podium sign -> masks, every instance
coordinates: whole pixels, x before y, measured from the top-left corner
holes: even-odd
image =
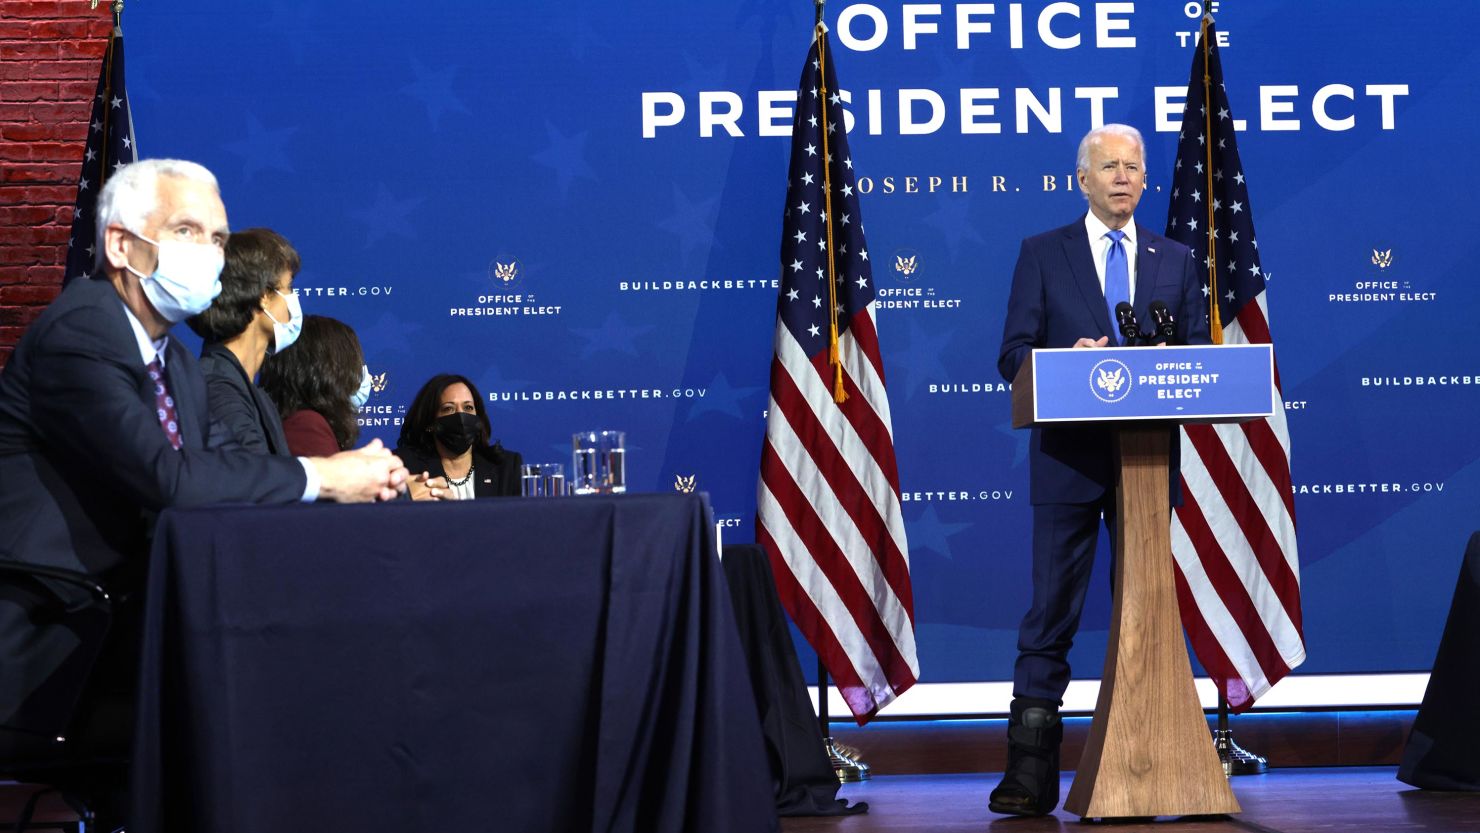
[[[1174,425],[1191,422],[1238,422],[1271,415],[1282,404],[1276,399],[1272,348],[1268,344],[1033,350],[1012,385],[1014,427],[1117,422],[1118,476],[1114,599],[1106,658],[1096,710],[1064,809],[1085,818],[1113,819],[1161,816],[1203,816],[1238,812],[1195,691],[1178,610],[1170,541],[1169,458]]]
[[[1178,422],[1242,421],[1271,415],[1279,405],[1273,385],[1273,353],[1271,345],[1203,345],[1172,347],[1127,347],[1084,349],[1035,349],[1014,383],[1031,385],[1031,410],[1020,416],[1014,396],[1014,427],[1061,422],[1140,420],[1172,420]]]

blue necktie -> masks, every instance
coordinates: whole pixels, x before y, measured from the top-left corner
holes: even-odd
[[[1110,344],[1121,344],[1122,340],[1118,333],[1118,324],[1116,314],[1116,306],[1122,302],[1130,303],[1130,294],[1127,255],[1122,242],[1126,235],[1122,230],[1111,230],[1104,235],[1112,240],[1107,254],[1105,266],[1105,283],[1104,292],[1111,325],[1112,336],[1110,340]]]

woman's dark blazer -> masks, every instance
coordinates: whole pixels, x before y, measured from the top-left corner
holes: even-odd
[[[234,354],[221,343],[208,343],[203,346],[199,364],[206,383],[208,407],[210,422],[208,448],[237,448],[263,454],[291,456],[278,410],[268,396],[250,380]]]
[[[517,496],[521,494],[520,482],[522,461],[522,455],[517,452],[507,450],[496,444],[489,447],[474,449],[475,498],[507,496]],[[425,471],[434,477],[445,476],[440,457],[435,453],[430,454],[415,448],[402,446],[395,449],[395,453],[403,461],[411,475],[415,476]]]

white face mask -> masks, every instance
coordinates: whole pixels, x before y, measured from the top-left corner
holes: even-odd
[[[156,242],[131,231],[135,237],[156,247],[158,254],[158,263],[153,273],[146,276],[126,263],[124,268],[141,279],[141,286],[149,302],[162,317],[173,324],[205,311],[221,290],[220,274],[224,266],[224,253],[217,245],[170,241]]]
[[[350,398],[351,404],[357,411],[365,405],[369,397],[372,390],[373,380],[367,366],[362,366],[362,376],[359,388]]]
[[[286,349],[296,341],[302,329],[303,321],[303,314],[300,301],[296,293],[288,294],[273,290],[285,299],[289,313],[289,321],[280,323],[264,305],[263,311],[273,323],[274,331],[274,343],[273,352],[278,353]]]

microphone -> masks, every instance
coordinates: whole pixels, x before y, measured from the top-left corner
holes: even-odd
[[[1176,337],[1176,325],[1172,315],[1164,302],[1157,300],[1150,304],[1150,313],[1154,327],[1153,336],[1160,341],[1169,343]]]
[[[1128,346],[1135,345],[1141,338],[1137,321],[1132,306],[1127,302],[1122,301],[1116,305],[1115,310],[1116,319],[1124,344]]]

